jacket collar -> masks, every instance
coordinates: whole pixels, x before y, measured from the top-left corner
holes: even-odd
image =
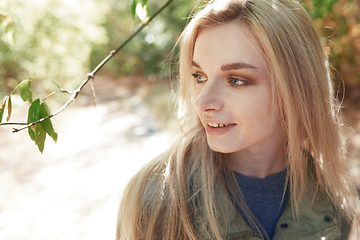
[[[320,190],[316,191],[312,190],[315,189],[310,187],[303,193],[298,203],[298,214],[296,215],[293,208],[293,200],[290,193],[285,209],[278,222],[275,229],[275,233],[273,240],[301,239],[305,240],[320,239],[338,239],[342,236],[340,230],[336,212],[332,204],[326,196],[325,192]],[[215,190],[221,209],[224,209],[226,216],[225,221],[229,222],[229,227],[227,230],[227,239],[261,239],[261,236],[253,231],[246,223],[230,200],[223,185],[219,181]],[[203,232],[199,234],[203,236],[209,235]],[[208,226],[204,228],[210,230]]]

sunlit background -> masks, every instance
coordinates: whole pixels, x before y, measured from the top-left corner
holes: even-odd
[[[95,77],[96,108],[94,107],[91,87],[87,85],[77,100],[53,120],[59,136],[56,145],[49,137],[46,142],[44,153],[40,154],[25,130],[15,134],[11,133],[11,127],[0,126],[0,239],[11,240],[43,240],[47,239],[72,240],[114,239],[117,210],[122,190],[127,181],[140,167],[170,146],[178,131],[172,102],[174,98],[170,76],[174,61],[169,55],[192,9],[196,4],[196,0],[176,0],[149,24],[149,26],[103,67]],[[54,82],[71,92],[85,79],[87,74],[112,50],[116,48],[139,27],[139,20],[133,18],[131,11],[132,0],[30,0],[0,0],[0,99],[3,100],[23,79],[32,78],[34,98],[43,98],[57,89]],[[354,180],[360,186],[360,60],[360,2],[355,0],[342,1],[332,0],[302,1],[311,14],[328,50],[339,98],[344,100],[342,114],[344,123],[344,132],[349,142],[349,157]],[[12,97],[13,111],[11,122],[26,122],[28,104],[22,101],[16,91]],[[63,93],[57,93],[46,100],[52,111],[58,110],[70,96]],[[148,0],[150,13],[155,12],[166,0]]]

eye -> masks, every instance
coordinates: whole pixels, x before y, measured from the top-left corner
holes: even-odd
[[[245,80],[244,80],[237,78],[230,78],[229,82],[231,85],[236,87],[241,86],[247,85],[249,83]]]
[[[204,76],[199,74],[192,74],[193,78],[195,78],[197,83],[200,83],[205,81],[208,79]]]

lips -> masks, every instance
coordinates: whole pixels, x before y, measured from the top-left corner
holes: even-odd
[[[226,133],[232,129],[236,124],[234,123],[229,124],[221,123],[208,122],[205,127],[205,129],[208,135],[214,136],[218,136]]]

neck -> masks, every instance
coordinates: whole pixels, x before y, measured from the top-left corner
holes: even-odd
[[[242,174],[246,176],[258,178],[264,178],[278,173],[284,170],[286,166],[285,157],[285,152],[284,148],[280,148],[275,151],[268,151],[258,152],[254,154],[248,151],[243,151],[235,153],[231,153],[229,156],[229,163],[232,170]]]

